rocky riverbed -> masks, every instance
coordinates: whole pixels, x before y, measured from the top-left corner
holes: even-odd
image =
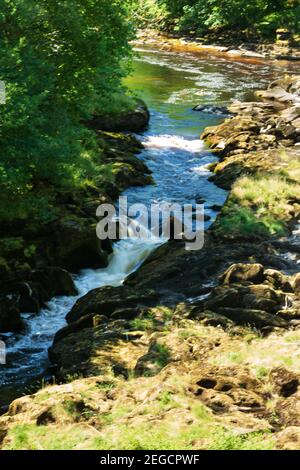
[[[240,60],[259,63],[268,60],[273,60],[282,61],[282,63],[291,61],[296,63],[300,61],[300,54],[299,39],[295,40],[290,37],[282,39],[279,34],[278,40],[274,43],[269,43],[253,37],[251,39],[233,31],[229,34],[212,33],[201,38],[178,35],[149,29],[143,29],[139,31],[137,39],[133,44],[159,48],[166,51],[187,52],[207,56],[223,57],[227,59]]]
[[[299,217],[300,213],[299,162],[300,124],[300,78],[294,76],[284,78],[271,84],[268,90],[257,93],[257,101],[250,103],[234,103],[228,111],[234,115],[219,126],[207,129],[202,136],[219,157],[219,162],[212,167],[214,183],[229,190],[229,196],[217,220],[208,231],[204,248],[197,252],[186,252],[184,242],[172,241],[156,250],[145,263],[120,286],[95,289],[79,300],[67,316],[68,326],[58,332],[49,356],[56,368],[57,379],[68,384],[49,387],[12,403],[7,414],[0,419],[0,433],[3,448],[17,448],[22,440],[22,448],[53,447],[54,438],[64,448],[78,448],[123,449],[134,448],[168,449],[173,448],[255,448],[300,449],[300,392],[299,388],[300,372],[299,346],[300,336]]]

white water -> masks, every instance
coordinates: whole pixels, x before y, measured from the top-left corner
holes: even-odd
[[[163,242],[162,240],[154,240],[149,237],[145,237],[145,240],[122,240],[115,244],[108,268],[95,270],[90,269],[81,271],[79,275],[74,276],[74,281],[78,291],[78,295],[73,297],[56,297],[47,303],[46,308],[42,309],[38,315],[23,314],[23,317],[26,322],[26,332],[15,337],[8,338],[7,343],[7,357],[12,359],[7,374],[2,374],[2,384],[5,385],[6,380],[9,384],[15,375],[22,376],[24,380],[32,375],[34,369],[35,375],[43,371],[47,364],[48,353],[48,349],[51,345],[56,332],[66,325],[65,317],[78,299],[86,294],[93,289],[103,286],[118,286],[122,284],[128,275],[135,271],[157,246]]]
[[[178,150],[182,150],[188,152],[195,153],[203,151],[204,147],[204,143],[199,139],[192,140],[188,140],[184,138],[179,136],[169,135],[160,135],[158,136],[149,136],[147,140],[144,141],[145,148],[162,150],[164,152],[169,149]]]

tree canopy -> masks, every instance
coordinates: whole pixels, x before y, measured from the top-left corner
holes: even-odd
[[[128,17],[128,1],[120,0],[0,0],[0,78],[6,84],[6,105],[0,105],[0,156],[1,217],[28,217],[28,209],[39,205],[43,201],[29,200],[32,189],[44,182],[61,186],[81,182],[91,174],[96,150],[95,136],[82,124],[83,120],[89,118],[96,109],[105,112],[113,97],[120,92],[122,79],[130,52],[128,41],[132,33],[132,27]],[[8,210],[8,206],[13,206],[13,214]]]
[[[232,28],[248,30],[257,34],[262,37],[274,38],[276,29],[280,27],[289,28],[296,32],[300,32],[300,4],[299,0],[212,0],[142,0],[142,6],[147,12],[148,18],[155,17],[160,19],[160,24],[164,27],[180,32],[202,34],[215,29],[222,28],[228,29]]]

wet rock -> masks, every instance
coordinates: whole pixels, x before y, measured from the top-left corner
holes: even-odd
[[[207,105],[198,105],[193,108],[194,112],[195,111],[206,113],[213,114],[224,117],[228,117],[232,116],[227,107],[223,106]]]
[[[263,283],[263,279],[264,267],[259,264],[245,264],[239,263],[241,264],[235,264],[230,267],[221,277],[221,281],[224,284],[240,283],[247,282],[251,282],[257,284]]]

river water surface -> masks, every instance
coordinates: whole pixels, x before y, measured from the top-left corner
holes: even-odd
[[[140,156],[153,172],[155,185],[142,188],[132,188],[124,192],[130,203],[136,202],[148,205],[153,202],[205,203],[206,214],[212,219],[206,225],[210,225],[217,215],[212,206],[224,204],[226,192],[218,188],[208,181],[209,173],[207,165],[216,159],[206,148],[199,137],[205,127],[218,124],[225,117],[209,112],[198,112],[191,110],[197,104],[224,105],[235,99],[246,100],[253,98],[253,90],[263,87],[274,78],[282,73],[282,68],[278,69],[271,65],[256,65],[218,59],[205,59],[193,55],[164,52],[144,48],[136,50],[133,75],[125,81],[127,86],[146,102],[151,111],[151,123],[148,130],[139,137],[144,142],[145,148]],[[106,285],[120,285],[130,273],[136,269],[163,240],[126,240],[116,243],[108,268],[96,270],[85,270],[74,276],[79,293],[79,297],[60,297],[52,299],[38,315],[24,315],[28,327],[24,333],[17,335],[0,335],[6,344],[7,358],[7,365],[0,365],[0,405],[4,404],[24,392],[31,391],[25,386],[36,377],[42,374],[49,365],[47,352],[53,340],[55,333],[65,325],[65,317],[77,299],[92,289]]]

